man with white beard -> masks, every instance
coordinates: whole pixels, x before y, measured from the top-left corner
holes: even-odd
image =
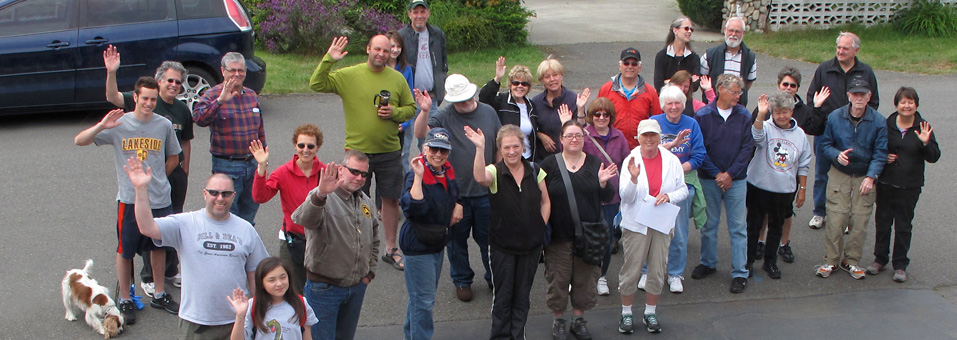
[[[701,57],[700,66],[700,74],[716,79],[720,74],[732,74],[744,80],[745,87],[738,103],[746,107],[748,100],[748,91],[756,78],[756,58],[754,52],[747,48],[743,41],[746,32],[744,20],[740,17],[730,17],[724,25],[725,43],[708,49]],[[749,70],[745,74],[742,70]]]

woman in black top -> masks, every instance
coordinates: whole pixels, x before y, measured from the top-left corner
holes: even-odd
[[[534,161],[534,146],[536,145],[538,128],[537,113],[528,96],[532,80],[531,70],[525,65],[516,65],[509,71],[506,86],[509,92],[499,93],[501,86],[500,80],[505,76],[505,57],[500,57],[496,62],[495,77],[482,88],[479,94],[479,101],[492,106],[495,110],[503,126],[507,124],[513,124],[521,128],[524,136],[524,147],[523,158],[530,161]]]
[[[612,185],[607,185],[608,180],[617,174],[617,168],[614,164],[604,167],[600,159],[583,152],[584,138],[584,130],[581,124],[574,120],[569,120],[562,125],[561,135],[562,151],[557,155],[546,158],[542,163],[542,168],[546,174],[545,180],[552,205],[552,213],[549,220],[552,230],[550,243],[545,250],[545,276],[547,283],[547,305],[553,312],[554,320],[552,333],[554,338],[564,338],[565,328],[564,312],[568,304],[570,295],[574,315],[572,321],[570,332],[579,339],[591,339],[590,334],[585,326],[584,311],[593,308],[597,301],[597,281],[600,275],[600,266],[587,264],[579,257],[574,255],[575,225],[570,210],[577,209],[581,222],[598,222],[602,220],[602,202],[613,200],[615,193]],[[568,171],[576,203],[576,207],[571,207],[560,167],[564,167]]]
[[[893,281],[904,283],[907,279],[906,269],[910,261],[907,255],[910,245],[915,208],[924,182],[925,162],[936,163],[940,157],[940,150],[931,126],[918,112],[919,98],[915,89],[908,87],[901,87],[893,98],[897,111],[886,119],[888,160],[877,182],[876,212],[875,216],[876,236],[874,251],[875,262],[866,269],[868,274],[875,275],[884,270],[889,260],[895,270]],[[889,259],[892,224],[894,228],[894,238],[893,257]]]
[[[686,17],[679,17],[670,24],[665,47],[657,53],[655,60],[654,85],[655,89],[659,92],[664,85],[677,71],[682,70],[688,71],[691,75],[698,75],[700,67],[700,56],[691,50],[691,37],[694,30],[691,20]],[[698,79],[694,76],[691,93],[697,91],[698,85]]]

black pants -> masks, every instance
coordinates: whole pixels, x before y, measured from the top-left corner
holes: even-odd
[[[186,197],[188,182],[188,177],[181,165],[179,165],[167,176],[171,187],[171,195],[173,214],[183,212],[184,205]],[[179,273],[178,268],[179,262],[177,252],[171,247],[163,247],[166,251],[166,258],[165,277],[172,277]],[[153,282],[153,278],[149,252],[145,252],[142,256],[143,264],[141,271],[141,282],[146,283]]]
[[[746,200],[747,212],[747,253],[748,263],[752,263],[756,260],[755,256],[757,244],[765,217],[768,219],[767,234],[764,253],[764,261],[769,264],[776,264],[778,247],[782,236],[782,228],[784,221],[791,214],[794,193],[775,193],[761,189],[748,183]]]
[[[522,255],[517,255],[506,253],[490,245],[489,259],[494,287],[493,293],[492,320],[490,339],[525,339],[525,326],[530,308],[530,292],[541,255],[541,249]]]
[[[915,215],[915,210],[922,188],[898,188],[878,182],[877,187],[875,222],[876,236],[874,251],[875,262],[884,265],[891,262],[895,270],[906,270],[910,261],[907,255],[910,247],[912,235],[912,221]],[[894,231],[894,245],[892,262],[889,257],[892,224]]]

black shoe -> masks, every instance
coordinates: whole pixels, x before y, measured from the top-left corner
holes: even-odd
[[[747,262],[745,266],[745,270],[748,271],[748,276],[746,277],[751,278],[753,275],[753,262]]]
[[[765,244],[764,242],[758,242],[756,246],[756,249],[754,257],[755,261],[758,260],[762,260],[764,256],[764,252]]]
[[[780,247],[779,246],[779,251],[778,251],[781,256],[783,261],[787,263],[791,263],[794,262],[794,255],[790,246],[790,242],[788,242],[788,243]]]
[[[716,269],[700,264],[694,268],[691,275],[692,279],[701,279],[716,273]]]
[[[556,319],[553,324],[552,335],[552,340],[567,340],[567,335],[565,327],[566,319]]]
[[[740,293],[744,291],[746,287],[748,282],[747,278],[739,277],[737,277],[732,279],[730,290],[731,293]]]
[[[765,262],[763,266],[764,271],[766,271],[768,275],[769,278],[774,279],[779,279],[783,276],[781,272],[776,265],[768,262]]]
[[[179,308],[179,304],[172,300],[171,295],[165,292],[161,298],[152,298],[150,305],[155,308],[163,309],[168,312],[175,315],[178,314]]]
[[[592,337],[586,326],[587,321],[580,317],[573,322],[573,323],[569,332],[573,335],[579,340],[591,340]]]
[[[127,325],[131,325],[136,323],[136,317],[135,312],[136,308],[132,300],[127,300],[121,302],[119,306],[120,311],[124,318]]]

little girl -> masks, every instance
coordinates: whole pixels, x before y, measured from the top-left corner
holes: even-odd
[[[236,313],[236,317],[230,340],[255,340],[275,339],[296,340],[311,339],[311,326],[319,322],[313,310],[299,293],[296,287],[289,288],[289,280],[290,266],[277,257],[269,257],[260,262],[255,273],[255,291],[253,299],[247,299],[241,288],[234,289],[232,297],[226,296]]]

